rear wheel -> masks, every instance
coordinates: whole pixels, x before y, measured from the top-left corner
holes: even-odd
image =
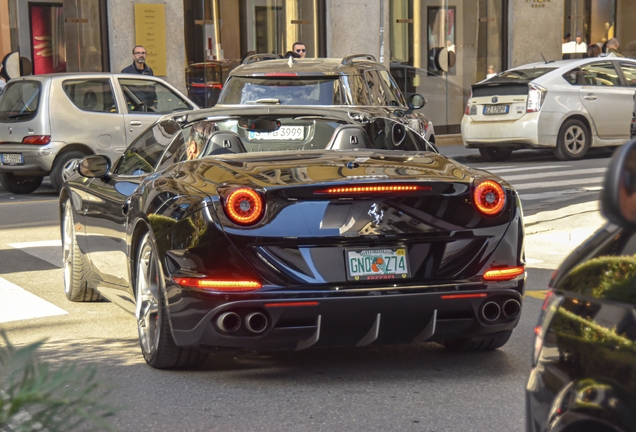
[[[469,338],[461,338],[445,340],[442,343],[447,349],[455,351],[482,351],[493,350],[501,347],[507,343],[512,333],[512,329],[507,331],[481,336]]]
[[[503,161],[508,159],[511,155],[513,150],[504,148],[496,147],[483,147],[478,149],[481,155],[485,160],[490,162]]]
[[[84,256],[77,244],[75,235],[75,231],[71,200],[69,198],[65,203],[62,221],[63,245],[64,292],[67,298],[72,301],[79,302],[85,302],[98,301],[102,299],[101,295],[95,290],[88,287],[87,279],[87,264]]]
[[[172,337],[169,320],[163,296],[163,283],[161,267],[150,233],[146,233],[141,240],[135,262],[136,273],[135,277],[136,309],[136,314],[140,344],[144,358],[149,365],[157,369],[187,368],[199,365],[208,357],[198,349],[190,348],[183,348],[176,345]]]
[[[50,179],[53,186],[58,192],[62,189],[65,180],[64,177],[64,170],[71,161],[75,159],[80,159],[86,156],[86,154],[82,152],[78,151],[69,151],[58,155],[58,156],[53,165],[52,169],[50,173]]]
[[[560,160],[575,160],[582,159],[587,153],[591,143],[590,133],[585,125],[581,120],[575,119],[568,119],[562,126],[559,132],[557,146],[554,150],[555,156]]]
[[[17,194],[28,194],[33,192],[39,188],[43,180],[43,176],[20,176],[10,172],[2,172],[0,175],[0,183],[2,184],[3,188],[12,193]]]

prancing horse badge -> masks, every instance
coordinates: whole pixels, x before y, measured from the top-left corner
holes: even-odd
[[[382,222],[383,217],[384,213],[383,211],[377,203],[373,203],[375,204],[372,204],[371,208],[368,212],[369,216],[373,217],[373,224],[378,225]]]

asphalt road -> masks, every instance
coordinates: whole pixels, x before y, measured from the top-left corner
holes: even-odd
[[[47,183],[35,194],[22,197],[0,192],[0,328],[6,330],[13,343],[20,345],[47,338],[40,357],[56,365],[77,362],[83,366],[96,365],[102,388],[110,391],[103,401],[121,408],[109,422],[118,429],[129,431],[145,430],[324,431],[340,430],[355,431],[522,431],[524,427],[524,388],[530,366],[533,332],[550,276],[566,252],[576,246],[577,236],[586,236],[602,222],[595,209],[599,187],[595,180],[609,161],[606,155],[564,164],[549,155],[516,153],[506,163],[486,163],[469,150],[452,156],[469,165],[491,169],[505,178],[535,173],[509,182],[519,187],[527,217],[526,248],[529,259],[528,284],[521,320],[508,344],[492,353],[452,353],[435,344],[334,349],[265,353],[249,352],[215,355],[199,370],[162,372],[148,367],[141,356],[133,317],[109,302],[83,304],[67,302],[63,292],[56,195]],[[10,307],[2,298],[3,292],[24,299]],[[460,149],[441,148],[447,154]],[[13,313],[18,319],[5,319]]]

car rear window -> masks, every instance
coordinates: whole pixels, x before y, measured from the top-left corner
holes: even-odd
[[[260,102],[279,103],[283,105],[340,105],[344,103],[338,77],[321,79],[298,79],[247,77],[232,77],[226,84],[219,101],[222,104],[252,104]]]
[[[544,75],[549,72],[554,70],[557,68],[532,68],[528,69],[520,69],[507,71],[492,78],[497,81],[506,80],[524,80],[531,81]]]
[[[3,94],[0,100],[0,121],[8,122],[29,120],[34,118],[37,113],[41,91],[41,84],[36,81],[24,81],[9,82],[6,86]]]

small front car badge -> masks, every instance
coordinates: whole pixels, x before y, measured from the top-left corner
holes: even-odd
[[[377,203],[373,203],[370,210],[368,211],[368,215],[372,217],[373,217],[373,224],[378,225],[382,222],[383,216],[384,215],[383,211]]]

